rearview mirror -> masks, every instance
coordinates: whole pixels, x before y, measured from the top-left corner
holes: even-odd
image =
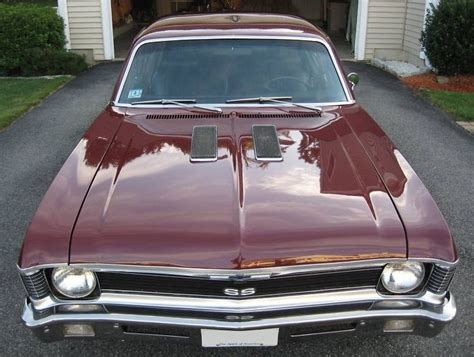
[[[359,75],[357,73],[353,72],[352,72],[347,75],[347,79],[352,85],[352,89],[359,83],[360,79]]]

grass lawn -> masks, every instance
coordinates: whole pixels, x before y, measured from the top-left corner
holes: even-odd
[[[456,120],[461,121],[474,121],[474,92],[454,92],[431,90],[422,89],[422,93],[428,97],[435,105],[448,112],[455,116]]]
[[[14,4],[17,3],[31,3],[41,5],[51,6],[56,7],[57,5],[57,0],[0,0],[0,3]]]
[[[60,86],[69,81],[73,77],[67,76],[62,76],[49,79],[44,78],[38,79],[30,79],[0,78],[0,130],[8,126],[17,118],[33,106],[41,102],[41,100]]]

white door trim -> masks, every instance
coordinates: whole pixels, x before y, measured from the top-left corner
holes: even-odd
[[[100,0],[102,16],[102,28],[103,36],[104,56],[105,60],[111,60],[115,58],[114,47],[113,28],[112,19],[111,0]]]
[[[58,5],[57,9],[58,15],[62,17],[64,24],[64,31],[66,43],[65,44],[65,48],[68,50],[72,49],[71,48],[70,33],[68,16],[67,1],[68,0],[58,0]]]
[[[365,50],[367,30],[368,14],[368,6],[369,0],[359,0],[358,6],[357,21],[357,25],[355,43],[354,54],[356,60],[365,60]]]

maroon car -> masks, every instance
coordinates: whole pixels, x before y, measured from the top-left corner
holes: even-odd
[[[70,337],[101,337],[150,336],[193,341],[206,346],[266,346],[296,338],[336,332],[371,333],[410,333],[433,337],[456,316],[456,305],[448,287],[459,258],[444,218],[423,183],[383,131],[356,102],[352,90],[358,79],[355,73],[346,77],[330,40],[322,31],[297,17],[257,14],[218,14],[169,17],[156,22],[136,38],[108,106],[93,123],[51,184],[29,227],[17,264],[28,295],[21,318],[43,340],[50,341]]]

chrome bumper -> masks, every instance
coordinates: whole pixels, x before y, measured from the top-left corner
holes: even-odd
[[[396,320],[411,321],[412,328],[399,332],[404,332],[427,336],[433,336],[439,333],[447,323],[453,320],[456,314],[455,300],[451,294],[441,295],[426,293],[418,297],[382,296],[372,289],[361,290],[239,300],[227,299],[197,298],[104,293],[97,300],[81,301],[63,301],[50,297],[38,301],[26,300],[22,316],[24,323],[33,330],[38,337],[45,341],[55,341],[65,337],[65,325],[84,324],[92,327],[94,337],[111,337],[124,338],[130,335],[124,327],[131,326],[140,326],[146,328],[163,326],[188,332],[184,334],[157,334],[164,337],[199,340],[199,330],[203,328],[210,329],[243,330],[280,327],[280,337],[301,337],[291,332],[294,327],[319,327],[340,325],[353,326],[350,331],[359,333],[368,332],[393,332],[384,328],[386,322]],[[104,310],[100,312],[59,312],[65,305],[79,310],[84,307],[97,306]],[[131,309],[132,313],[123,313],[109,312],[110,308],[119,306]],[[165,316],[153,312],[153,308],[159,311],[180,311],[179,316]],[[271,314],[277,312],[277,317],[254,318],[251,314],[266,313]],[[347,310],[347,305],[366,303],[366,309],[355,308]],[[147,308],[150,314],[133,313],[135,308]],[[322,308],[333,307],[331,312],[317,313],[318,308]],[[207,318],[196,318],[196,313],[206,313]],[[221,314],[219,319],[212,318],[212,314]],[[320,333],[305,333],[300,336],[316,335]],[[330,327],[328,332],[341,332]],[[326,331],[316,328],[316,331]],[[145,332],[140,335],[150,335]]]

